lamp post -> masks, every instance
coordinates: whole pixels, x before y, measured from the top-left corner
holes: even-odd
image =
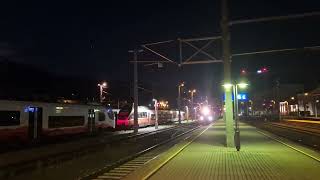
[[[237,84],[225,84],[223,85],[226,90],[232,88],[233,93],[234,97],[234,105],[235,117],[234,115],[235,123],[235,129],[234,140],[237,151],[241,150],[240,149],[240,132],[238,120],[238,88],[243,89],[247,87],[249,85],[246,83],[239,83]]]
[[[194,90],[189,90],[189,93],[191,93],[191,108],[195,107],[194,106],[194,104],[193,97],[195,92],[196,94],[196,89],[192,89]],[[194,116],[195,118],[195,115]]]
[[[184,83],[182,83],[178,85],[178,121],[180,125],[181,123],[181,87],[185,86],[184,85]]]
[[[319,99],[315,98],[315,106],[314,104],[315,110],[315,117],[318,118],[318,114],[317,105],[319,103]]]
[[[107,83],[106,82],[102,82],[104,83],[98,84],[98,85],[100,92],[100,103],[102,103],[104,98],[103,97],[103,89],[107,87]]]
[[[153,99],[154,103],[155,113],[155,129],[158,129],[158,103],[157,99]]]

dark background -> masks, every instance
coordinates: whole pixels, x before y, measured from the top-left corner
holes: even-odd
[[[132,66],[129,62],[133,56],[127,51],[135,48],[144,43],[182,38],[214,36],[220,35],[220,24],[221,14],[220,1],[209,0],[199,1],[155,1],[33,1],[0,3],[0,25],[1,84],[0,93],[3,98],[16,98],[20,96],[44,96],[48,99],[53,99],[60,96],[78,98],[88,98],[97,97],[97,83],[103,80],[109,81],[111,97],[116,98],[129,99],[132,91]],[[306,51],[302,51],[246,56],[233,58],[232,65],[234,79],[237,79],[242,68],[247,70],[252,89],[271,88],[275,79],[280,79],[280,83],[303,83],[307,90],[316,87],[319,81],[319,50]],[[232,53],[238,53],[269,49],[294,48],[320,45],[320,16],[284,21],[239,25],[231,27],[231,35]],[[147,89],[153,90],[153,94],[145,91],[141,92],[140,97],[145,103],[153,96],[170,100],[170,104],[175,104],[175,100],[178,82],[185,81],[188,88],[195,88],[199,91],[197,98],[205,96],[219,98],[220,94],[222,77],[222,64],[201,65],[186,66],[179,68],[173,65],[166,65],[161,69],[139,65],[139,73],[140,85]],[[231,20],[302,13],[320,10],[320,2],[315,0],[295,1],[290,0],[270,1],[255,0],[243,1],[230,0],[229,4]],[[178,59],[178,48],[176,44],[169,44],[155,47],[174,59]],[[264,86],[260,77],[255,74],[256,70],[262,67],[268,67],[269,71],[268,86]],[[221,50],[221,44],[217,43],[210,49]],[[138,57],[142,59],[147,56],[143,53]],[[187,55],[192,50],[185,48]],[[216,53],[217,58],[221,58],[221,53]]]

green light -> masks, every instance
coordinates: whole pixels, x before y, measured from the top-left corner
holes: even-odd
[[[229,83],[224,84],[222,86],[226,89],[231,89],[229,88],[233,87],[233,85]]]
[[[242,89],[247,87],[249,85],[246,83],[238,83],[240,84],[236,84],[240,87],[238,88],[242,88]]]

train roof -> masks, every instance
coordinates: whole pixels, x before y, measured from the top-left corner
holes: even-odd
[[[33,101],[25,101],[9,100],[0,100],[0,104],[6,104],[11,103],[9,104],[24,105],[35,105],[33,106],[40,105],[47,105],[64,106],[71,106],[86,107],[90,106],[95,107],[106,107],[106,106],[95,104],[83,104],[63,103],[56,102],[54,103],[49,102]]]

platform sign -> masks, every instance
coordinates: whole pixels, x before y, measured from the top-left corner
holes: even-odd
[[[239,101],[248,101],[248,93],[242,92],[243,93],[238,93],[237,98]],[[232,93],[232,102],[234,100],[234,96]],[[223,100],[225,101],[225,93],[223,96]]]
[[[247,95],[247,93],[240,93],[237,95],[237,99],[240,101],[247,101],[248,100]]]

